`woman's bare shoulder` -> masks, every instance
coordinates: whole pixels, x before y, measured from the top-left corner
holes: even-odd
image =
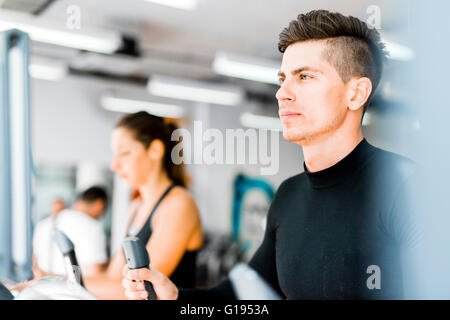
[[[198,215],[198,208],[195,200],[191,193],[185,188],[180,186],[175,186],[172,191],[168,194],[166,203],[168,207],[175,209],[180,209],[180,211],[186,214],[191,215],[193,214]]]
[[[180,186],[175,186],[171,192],[174,197],[179,197],[179,199],[187,201],[194,201],[194,199],[192,195],[189,190],[184,187]]]

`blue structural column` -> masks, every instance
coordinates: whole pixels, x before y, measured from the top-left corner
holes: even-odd
[[[247,177],[242,174],[236,176],[234,183],[234,194],[233,209],[232,220],[231,241],[238,241],[239,239],[241,229],[242,209],[242,204],[246,193],[251,190],[258,189],[265,193],[270,204],[273,198],[275,193],[273,187],[269,183],[264,180],[257,178],[253,178]]]
[[[0,278],[6,278],[16,281],[30,279],[32,275],[32,254],[31,247],[32,241],[31,208],[31,153],[29,75],[29,38],[27,34],[17,30],[10,30],[0,34],[0,186]]]

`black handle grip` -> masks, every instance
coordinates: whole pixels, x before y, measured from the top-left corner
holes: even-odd
[[[145,268],[149,269],[150,262],[149,257],[147,251],[145,247],[138,237],[126,237],[122,245],[124,250],[126,260],[129,268],[132,269],[136,269]],[[152,283],[148,281],[144,281],[145,288],[148,293],[148,297],[147,300],[157,300],[157,296],[154,290]]]
[[[144,281],[145,288],[148,293],[147,301],[148,300],[157,300],[157,296],[154,290],[152,283],[148,281]]]

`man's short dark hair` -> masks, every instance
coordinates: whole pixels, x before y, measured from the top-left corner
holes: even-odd
[[[78,196],[78,200],[80,200],[88,203],[92,203],[99,199],[104,201],[105,205],[106,206],[108,198],[107,194],[104,188],[97,186],[93,186],[84,191]]]
[[[314,10],[304,14],[298,15],[297,19],[290,22],[288,26],[280,33],[278,47],[280,52],[284,53],[288,46],[294,43],[299,42],[315,40],[325,40],[328,46],[324,53],[325,58],[337,71],[344,83],[345,83],[355,76],[366,77],[370,79],[372,83],[372,92],[367,102],[364,107],[364,113],[380,81],[383,68],[383,63],[387,55],[384,44],[381,41],[379,33],[375,28],[371,28],[364,22],[354,17],[332,12],[325,10]]]

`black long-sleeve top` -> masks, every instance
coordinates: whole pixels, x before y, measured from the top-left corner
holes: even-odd
[[[410,195],[412,178],[417,170],[417,165],[407,158],[376,148],[363,139],[353,151],[335,165],[318,172],[309,172],[304,164],[304,172],[288,179],[281,184],[272,202],[268,213],[266,230],[263,242],[249,263],[281,296],[287,299],[399,299],[404,297],[403,280],[402,250],[413,246],[419,236],[413,219]],[[236,299],[231,282],[227,280],[213,288],[200,290],[188,290],[180,289],[179,300],[197,300]],[[378,283],[372,275],[380,276]]]

